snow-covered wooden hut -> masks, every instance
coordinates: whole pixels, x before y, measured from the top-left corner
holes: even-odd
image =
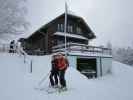
[[[75,67],[78,70],[85,75],[89,77],[95,77],[102,76],[110,72],[111,70],[112,58],[111,49],[102,47],[91,46],[90,41],[97,37],[95,35],[92,31],[88,25],[82,17],[75,15],[71,13],[67,13],[67,26],[66,33],[64,33],[64,27],[65,17],[65,13],[64,13],[54,19],[48,23],[44,25],[33,33],[32,35],[27,38],[23,39],[22,46],[23,44],[24,49],[28,54],[35,55],[43,55],[61,52],[64,53],[65,51],[65,36],[67,41],[66,46],[68,48],[66,48],[70,65],[71,67]]]

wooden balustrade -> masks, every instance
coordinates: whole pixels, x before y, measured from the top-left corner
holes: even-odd
[[[67,47],[66,50],[70,52],[78,51],[79,52],[85,53],[86,52],[94,54],[97,53],[109,55],[112,55],[112,50],[108,48],[102,47],[92,46],[83,44],[71,43],[67,43],[66,46]],[[61,44],[61,45],[54,46],[52,49],[53,54],[54,53],[61,52],[65,52],[65,44]]]
[[[8,44],[0,44],[0,52],[9,52],[10,49],[10,45]]]

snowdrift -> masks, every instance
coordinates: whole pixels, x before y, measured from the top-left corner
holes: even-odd
[[[133,77],[132,79],[133,73],[133,68],[129,66],[113,61],[112,74],[96,79],[92,79],[88,80],[85,76],[81,75],[77,70],[71,67],[67,70],[66,77],[67,82],[68,90],[69,91],[61,93],[47,94],[48,93],[44,90],[40,90],[42,91],[36,89],[38,86],[39,81],[46,75],[47,75],[49,71],[51,66],[50,64],[51,56],[31,56],[28,58],[32,59],[33,63],[32,62],[33,72],[29,73],[30,68],[30,64],[27,59],[26,63],[23,62],[23,57],[16,54],[1,53],[0,56],[0,69],[1,67],[0,74],[0,100],[45,100],[75,100],[73,99],[80,100],[89,100],[87,99],[96,100],[133,100],[133,94],[132,96],[133,90],[133,85],[132,87],[133,81]],[[49,84],[48,76],[45,81],[41,84],[41,88],[47,88]]]

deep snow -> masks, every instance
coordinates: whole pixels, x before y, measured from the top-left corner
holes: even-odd
[[[41,91],[37,89],[39,81],[49,72],[50,68],[50,60],[51,56],[31,56],[26,60],[26,64],[24,64],[23,59],[23,57],[16,54],[12,54],[0,53],[0,69],[1,67],[0,74],[0,100],[75,100],[73,99],[80,100],[129,100],[133,100],[133,94],[132,96],[133,90],[133,77],[132,79],[133,73],[133,68],[115,61],[113,61],[112,74],[100,78],[94,79],[88,79],[73,68],[72,67],[68,68],[66,75],[67,85],[69,90],[66,92],[60,93],[48,94],[43,90]],[[48,87],[49,82],[48,77],[40,87],[44,88]],[[29,59],[33,59],[33,73],[29,73],[30,71],[30,64]]]

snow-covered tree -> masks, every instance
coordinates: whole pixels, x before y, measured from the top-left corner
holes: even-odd
[[[112,49],[112,45],[110,41],[109,41],[106,46],[107,48]]]
[[[133,48],[129,47],[127,48],[121,48],[113,49],[113,55],[114,59],[121,62],[129,65],[133,65]]]
[[[4,38],[4,36],[8,34],[8,35],[15,34],[19,34],[23,33],[25,29],[27,29],[28,22],[26,21],[25,17],[26,11],[25,0],[0,0],[0,39]]]

